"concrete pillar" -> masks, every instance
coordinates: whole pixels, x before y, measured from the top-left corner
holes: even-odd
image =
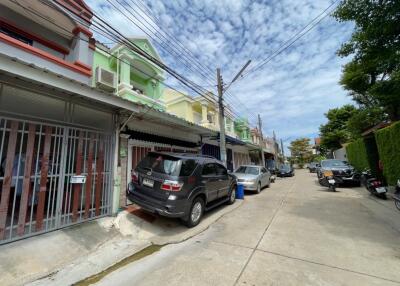
[[[120,85],[121,87],[125,87],[131,89],[132,87],[130,83],[130,68],[131,70],[129,59],[127,56],[123,55],[121,55],[120,58],[119,66],[120,66],[119,76],[120,80]]]
[[[207,105],[203,104],[202,105],[202,124],[206,124],[209,123],[207,117],[208,112]]]
[[[85,67],[91,68],[91,60],[90,55],[91,55],[89,47],[89,41],[93,34],[86,28],[82,26],[78,26],[73,30],[74,38],[72,44],[72,49],[70,53],[66,59],[70,61],[79,65],[84,68]]]
[[[128,170],[128,139],[126,138],[120,137],[120,148],[119,152],[121,173],[120,184],[119,206],[121,208],[126,206],[126,196],[127,182]]]
[[[113,168],[114,166],[113,175],[113,195],[112,214],[114,214],[118,213],[120,201],[119,198],[121,192],[120,187],[121,170],[119,166],[118,154],[119,152],[119,134],[118,125],[116,125],[115,137],[114,158]]]

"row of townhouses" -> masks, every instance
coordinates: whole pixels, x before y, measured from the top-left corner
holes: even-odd
[[[0,244],[113,214],[128,204],[125,194],[131,171],[149,151],[187,152],[210,155],[219,158],[219,138],[218,105],[216,99],[208,100],[165,88],[164,83],[166,76],[163,70],[145,58],[123,45],[117,45],[111,48],[96,41],[90,29],[93,15],[91,9],[82,0],[28,1],[17,1],[5,0],[0,2]],[[261,153],[268,167],[274,167],[278,159],[279,149],[274,138],[264,138],[263,152],[260,152],[260,132],[256,129],[251,129],[247,119],[235,119],[228,106],[225,119],[227,150],[227,167],[231,170],[242,164],[261,164]],[[162,61],[154,46],[146,38],[135,38],[130,40],[152,57]]]

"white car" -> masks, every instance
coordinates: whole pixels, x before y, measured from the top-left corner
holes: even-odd
[[[237,179],[238,184],[243,185],[245,190],[251,191],[255,191],[259,194],[264,187],[269,187],[271,183],[272,177],[270,172],[266,168],[261,166],[247,165],[243,165],[238,168],[233,174]]]

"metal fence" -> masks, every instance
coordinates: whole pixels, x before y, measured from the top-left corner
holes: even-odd
[[[59,125],[44,124],[39,122],[17,120],[10,118],[0,117],[0,244],[28,236],[45,232],[106,215],[111,212],[112,187],[112,151],[113,142],[112,135],[91,130]]]

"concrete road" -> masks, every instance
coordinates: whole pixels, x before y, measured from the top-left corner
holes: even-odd
[[[310,174],[305,171],[297,171],[295,178],[281,179],[258,195],[247,195],[244,203],[239,208],[224,216],[202,233],[182,243],[165,246],[159,251],[140,260],[115,270],[98,282],[98,285],[400,285],[400,214],[393,206],[393,201],[382,201],[372,198],[361,188],[339,188],[335,194],[318,185],[315,174]]]

